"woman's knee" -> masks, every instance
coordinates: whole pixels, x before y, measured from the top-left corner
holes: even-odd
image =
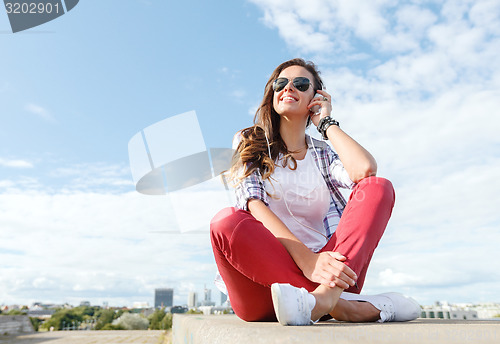
[[[222,234],[228,237],[230,237],[233,231],[241,221],[252,215],[247,212],[234,207],[229,207],[223,209],[216,214],[212,219],[210,223],[210,228],[211,236],[218,235]]]
[[[362,193],[363,197],[368,197],[372,198],[375,197],[385,202],[394,203],[395,199],[395,192],[392,183],[388,179],[374,176],[370,176],[361,180],[357,186]]]
[[[222,223],[227,221],[232,215],[236,213],[237,209],[233,207],[228,207],[221,210],[214,216],[210,222],[210,226],[212,229],[212,227],[220,225]]]
[[[233,207],[228,207],[221,210],[214,216],[210,222],[210,231],[212,235],[213,235],[222,231],[226,228],[230,228],[231,227],[230,223],[233,222],[232,218],[237,211],[237,209]]]

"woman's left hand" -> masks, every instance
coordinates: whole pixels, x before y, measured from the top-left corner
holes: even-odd
[[[318,124],[320,119],[331,115],[332,109],[331,100],[331,96],[326,91],[322,90],[317,90],[317,94],[321,94],[323,97],[314,97],[308,106],[309,111],[313,106],[319,105],[321,110],[319,114],[315,114],[310,111],[310,116],[313,123],[316,127]]]

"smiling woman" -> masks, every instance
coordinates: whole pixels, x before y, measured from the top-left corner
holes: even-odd
[[[390,293],[372,296],[360,296],[371,257],[385,229],[394,205],[394,191],[389,181],[375,176],[377,165],[371,154],[339,128],[338,122],[331,118],[331,95],[323,90],[323,84],[315,65],[300,59],[292,59],[277,67],[266,84],[264,97],[254,119],[255,125],[244,129],[235,136],[236,153],[231,173],[236,189],[237,207],[223,209],[211,221],[211,239],[216,262],[228,292],[235,313],[241,318],[248,321],[278,320],[282,325],[307,325],[325,317],[348,321],[406,321],[414,319],[419,315],[420,306],[412,299],[396,293]],[[304,132],[311,122],[334,147],[335,151],[325,142],[311,138]],[[349,202],[345,201],[338,189],[340,187],[353,189]],[[320,111],[311,111],[319,105]]]

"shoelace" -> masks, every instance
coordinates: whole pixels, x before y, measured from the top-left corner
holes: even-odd
[[[390,302],[384,303],[379,303],[378,306],[380,307],[381,311],[381,318],[382,322],[386,322],[394,320],[395,317],[394,306],[390,300],[387,300]],[[385,317],[383,318],[382,319],[382,314]]]
[[[308,291],[304,288],[300,288],[301,298],[300,296],[299,306],[300,312],[301,312],[303,316],[307,316],[309,306],[307,298]]]

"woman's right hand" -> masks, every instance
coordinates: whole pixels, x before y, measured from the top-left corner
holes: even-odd
[[[333,288],[333,287],[337,286],[343,289],[347,289],[351,286],[355,285],[357,278],[356,273],[344,263],[343,263],[347,258],[337,252],[327,251],[329,252],[314,253],[309,260],[303,270],[304,275],[310,280]]]

